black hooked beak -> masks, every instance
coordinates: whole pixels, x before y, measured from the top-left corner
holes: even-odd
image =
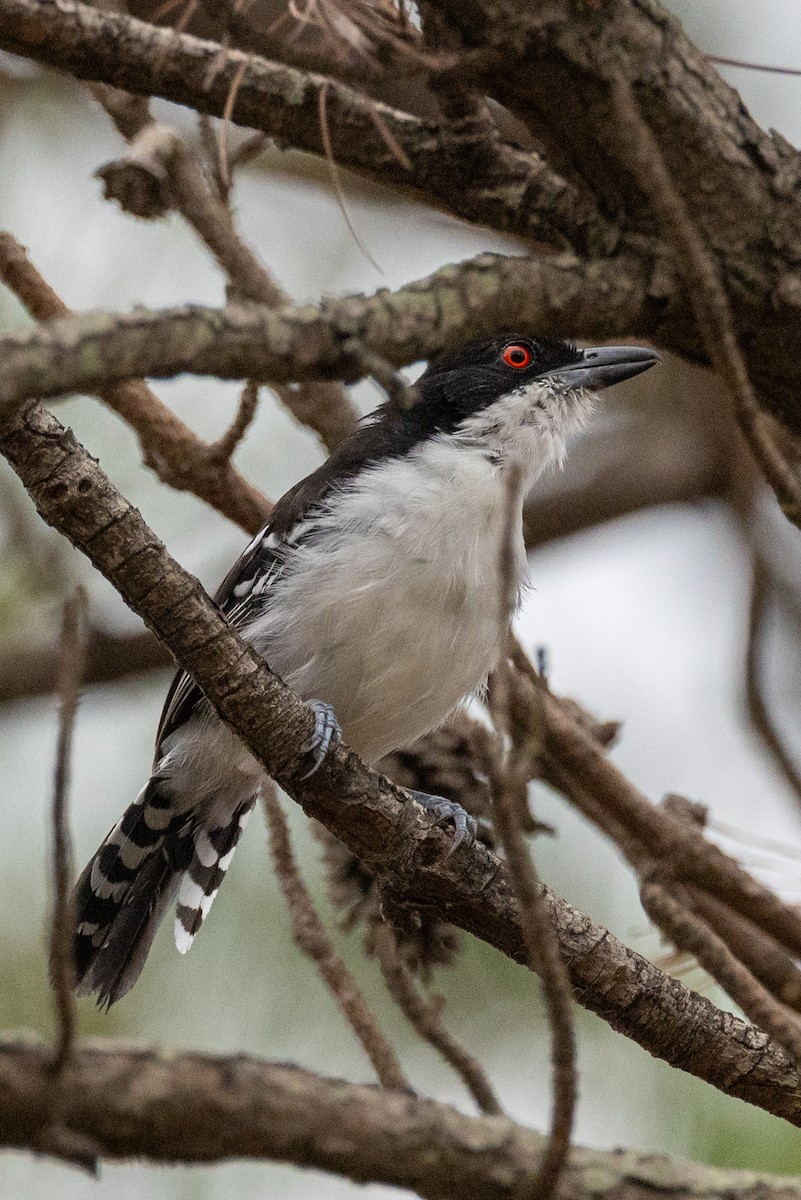
[[[634,346],[607,346],[580,350],[581,358],[576,364],[557,368],[547,372],[547,376],[557,378],[571,388],[585,388],[598,390],[634,377],[662,361],[660,355],[650,349]]]

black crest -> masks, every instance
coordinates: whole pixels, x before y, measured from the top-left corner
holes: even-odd
[[[421,402],[409,414],[423,429],[424,438],[434,432],[453,432],[464,419],[480,411],[515,389],[525,386],[544,374],[580,363],[582,354],[575,345],[566,341],[537,338],[511,332],[471,343],[432,359],[417,384]]]

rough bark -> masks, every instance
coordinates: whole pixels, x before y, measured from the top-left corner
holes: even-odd
[[[4,0],[0,8],[0,48],[31,57],[83,79],[103,82],[137,93],[159,96],[222,117],[234,79],[238,77],[233,122],[266,132],[280,143],[323,155],[325,151],[319,115],[323,89],[335,160],[374,179],[404,189],[469,219],[553,245],[575,244],[580,250],[609,250],[616,236],[597,211],[588,192],[564,181],[539,157],[493,140],[445,136],[438,126],[372,100],[344,84],[115,13],[103,12],[72,0]]]
[[[273,382],[337,376],[352,382],[370,372],[361,352],[374,353],[395,367],[412,362],[467,339],[506,327],[538,329],[542,334],[557,333],[570,310],[577,329],[600,338],[625,334],[635,311],[640,315],[635,324],[657,334],[658,326],[649,324],[648,273],[613,262],[583,262],[565,254],[543,259],[509,258],[487,254],[447,267],[396,291],[326,300],[319,305],[273,310],[257,305],[216,308],[194,305],[159,311],[140,309],[127,315],[96,313],[46,323],[37,329],[0,338],[0,409],[13,407],[26,398],[95,390],[101,383],[141,375],[169,377],[187,370],[230,378],[252,377]]]
[[[432,1200],[512,1200],[536,1174],[546,1139],[502,1116],[470,1117],[443,1103],[321,1076],[296,1066],[273,1064],[241,1055],[234,1058],[108,1043],[78,1045],[68,1076],[62,1080],[58,1123],[50,1121],[49,1049],[36,1043],[0,1042],[0,1145],[78,1158],[91,1166],[97,1159],[201,1164],[230,1159],[269,1159],[332,1172],[361,1183],[376,1182],[408,1188]],[[677,1200],[800,1200],[799,1181],[742,1171],[727,1171],[633,1151],[600,1151],[574,1147],[559,1189],[564,1200],[649,1200],[658,1193]]]

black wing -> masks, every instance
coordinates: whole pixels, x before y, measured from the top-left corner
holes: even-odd
[[[289,546],[288,539],[279,540],[273,532],[271,520],[248,546],[225,577],[214,596],[214,601],[235,627],[242,628],[258,611],[270,585],[281,571]],[[173,679],[166,698],[156,739],[156,760],[161,756],[163,742],[191,717],[203,700],[203,694],[188,674],[180,670]]]

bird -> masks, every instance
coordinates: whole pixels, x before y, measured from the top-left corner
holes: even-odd
[[[563,465],[568,439],[586,425],[596,404],[595,392],[644,372],[661,359],[653,350],[637,346],[580,347],[569,341],[505,332],[433,357],[414,386],[414,403],[401,403],[396,395],[367,417],[323,464],[286,493],[226,576],[214,599],[229,621],[312,710],[315,730],[303,748],[311,775],[342,738],[369,764],[437,727],[465,698],[480,692],[501,651],[500,551],[509,524],[508,471],[515,461],[526,491],[546,469]],[[127,993],[140,974],[160,921],[174,900],[176,948],[186,954],[211,907],[265,779],[264,769],[214,711],[190,676],[179,670],[165,698],[150,778],[84,869],[74,890],[74,989],[107,1007]],[[476,824],[458,804],[416,791],[413,795],[439,823],[454,823],[454,846],[473,840]],[[526,575],[521,493],[514,516],[513,582],[521,589]]]

